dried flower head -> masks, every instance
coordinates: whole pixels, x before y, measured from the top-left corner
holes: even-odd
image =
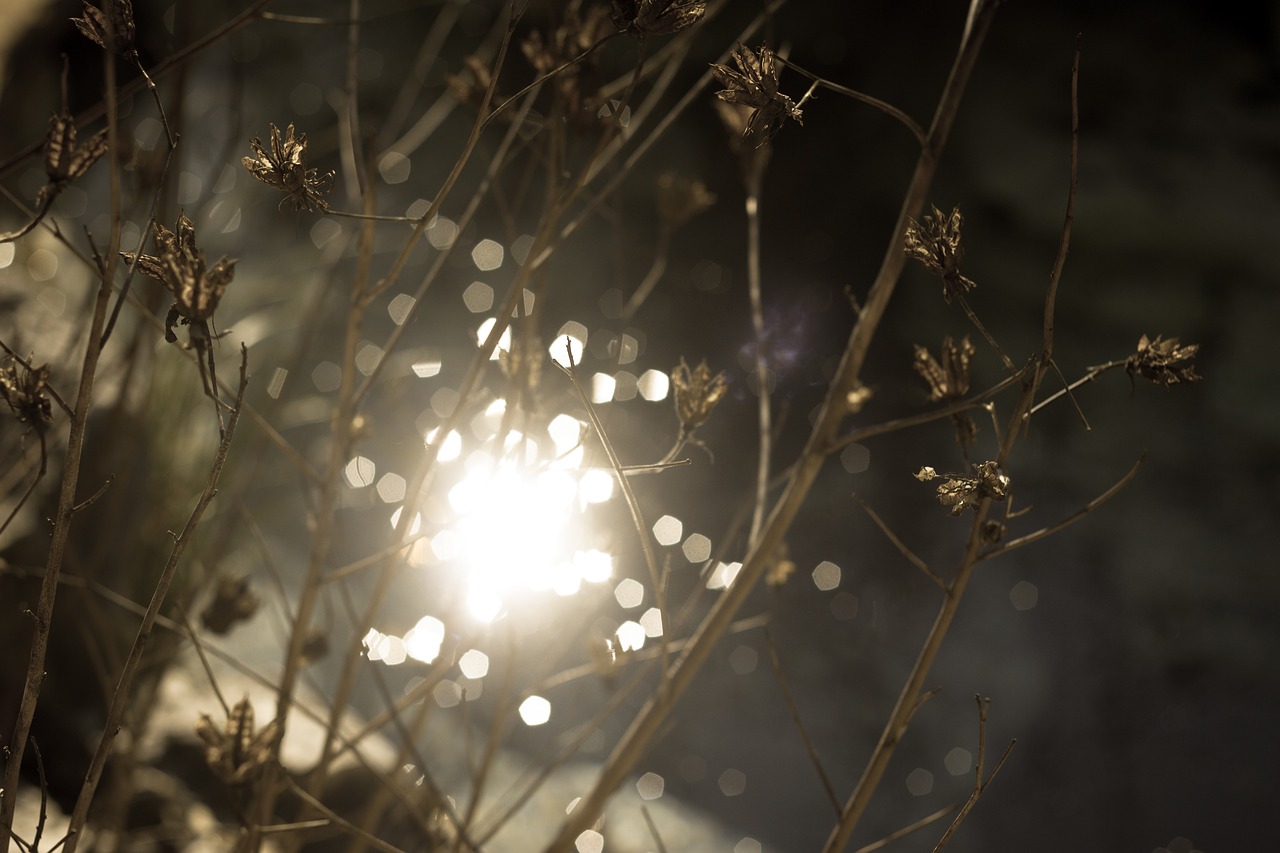
[[[704,360],[691,371],[682,357],[679,365],[673,370],[671,376],[677,413],[684,431],[690,433],[705,422],[717,404],[727,391],[728,387],[723,371],[713,375]]]
[[[255,178],[287,194],[281,206],[287,203],[295,210],[327,212],[329,205],[324,197],[331,189],[334,175],[332,171],[322,174],[315,168],[308,168],[306,160],[307,138],[305,134],[296,135],[293,123],[288,125],[283,136],[275,124],[269,124],[269,150],[264,147],[259,137],[249,140],[254,156],[242,157],[242,164]]]
[[[82,17],[70,19],[83,35],[110,52],[124,56],[133,54],[136,31],[131,0],[103,0],[104,5],[101,10],[86,0],[82,0]]]
[[[777,589],[784,585],[795,572],[797,568],[796,563],[790,558],[789,549],[784,540],[774,554],[766,571],[765,578],[767,585],[771,588]]]
[[[853,415],[859,413],[873,397],[875,393],[872,388],[863,384],[859,381],[855,385],[845,396],[845,401],[848,414]]]
[[[968,394],[970,387],[970,365],[976,350],[966,335],[958,344],[948,335],[943,341],[941,349],[941,363],[932,356],[925,347],[916,345],[913,367],[930,387],[930,402],[954,401],[962,399]],[[954,413],[951,418],[955,428],[958,442],[965,447],[973,444],[976,439],[977,427],[968,411]]]
[[[223,730],[219,730],[208,715],[202,714],[195,727],[196,733],[206,745],[205,754],[206,762],[217,777],[226,784],[240,786],[254,781],[271,757],[281,732],[278,722],[274,720],[255,735],[255,722],[253,709],[247,696],[233,707]]]
[[[1009,495],[1010,479],[1001,473],[997,461],[987,461],[973,466],[975,474],[941,474],[929,466],[922,467],[914,476],[923,482],[941,478],[945,481],[937,487],[937,496],[940,503],[949,507],[953,516],[958,516],[966,509],[975,509],[984,498],[1003,502]]]
[[[1165,339],[1158,335],[1153,341],[1144,334],[1140,339],[1136,352],[1126,360],[1126,368],[1131,376],[1136,374],[1151,382],[1165,387],[1198,381],[1202,378],[1195,370],[1192,361],[1199,349],[1199,344],[1181,345],[1178,337]]]
[[[705,15],[706,3],[701,0],[613,0],[613,21],[621,31],[633,35],[665,35],[677,33],[697,23]]]
[[[9,406],[18,420],[40,430],[52,419],[52,409],[46,390],[50,369],[47,364],[28,368],[11,355],[0,368],[0,395]]]
[[[259,606],[259,599],[253,592],[247,576],[222,576],[217,582],[213,599],[201,613],[201,620],[204,628],[219,636],[225,636],[235,624],[249,619],[256,613]]]
[[[217,307],[221,297],[234,275],[235,261],[225,256],[212,266],[207,265],[204,253],[196,247],[193,222],[180,212],[175,232],[153,222],[153,239],[159,255],[120,253],[125,260],[146,275],[160,282],[176,298],[166,318],[165,339],[172,344],[177,341],[173,328],[179,324],[191,327],[192,344],[198,348],[207,343],[209,338],[208,323]]]
[[[790,98],[779,91],[775,55],[767,46],[761,45],[756,52],[740,43],[731,55],[737,70],[724,65],[712,64],[712,74],[726,88],[716,93],[717,97],[729,103],[751,108],[752,112],[743,131],[743,139],[754,140],[756,148],[769,142],[789,117],[802,124],[802,112]]]
[[[672,228],[678,228],[695,216],[709,209],[716,202],[716,197],[701,181],[689,179],[671,172],[665,172],[658,178],[656,198],[658,212],[664,221]]]
[[[934,205],[931,214],[924,215],[921,221],[910,219],[905,233],[904,248],[906,254],[921,263],[929,271],[942,278],[944,299],[949,303],[954,295],[963,294],[974,288],[976,283],[959,273],[958,266],[964,255],[961,232],[963,220],[958,207],[954,207],[949,216],[944,214]]]
[[[76,127],[70,115],[54,113],[50,118],[44,149],[46,172],[49,182],[40,192],[37,198],[37,204],[42,205],[62,190],[68,184],[84,175],[107,151],[107,129],[100,130],[81,145],[76,145]]]

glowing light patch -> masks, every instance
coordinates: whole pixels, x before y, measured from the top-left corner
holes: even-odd
[[[643,602],[644,594],[644,586],[632,578],[626,578],[618,584],[614,591],[614,595],[620,606],[627,610],[640,606]]]
[[[581,440],[583,425],[579,420],[567,414],[558,414],[548,425],[547,431],[555,446],[557,454],[563,454],[577,446]]]
[[[439,655],[445,634],[445,624],[435,617],[425,616],[418,621],[415,626],[405,633],[403,640],[408,655],[416,660],[426,663],[431,663]]]
[[[597,373],[592,376],[590,391],[592,402],[596,404],[601,404],[609,402],[613,399],[617,382],[611,374]]]
[[[362,488],[373,484],[376,472],[376,467],[372,460],[361,456],[357,456],[350,460],[344,469],[344,478],[349,486],[353,488]]]
[[[636,783],[637,791],[643,800],[652,800],[660,798],[663,793],[665,785],[663,777],[655,773],[647,772]]]
[[[602,583],[608,580],[612,574],[613,566],[613,556],[609,553],[597,550],[577,551],[574,556],[574,566],[582,580],[591,583]]]
[[[460,456],[462,447],[461,436],[455,431],[450,431],[445,438],[437,456],[438,461],[452,461]],[[425,445],[433,445],[439,432],[439,426],[428,432],[425,438]]]
[[[662,636],[663,630],[661,611],[655,607],[651,607],[640,617],[639,622],[644,628],[647,637],[654,638]]]
[[[636,397],[638,381],[636,376],[628,371],[618,371],[615,375],[614,399],[620,402],[624,402],[632,400]]]
[[[389,303],[387,307],[388,314],[392,320],[397,326],[402,325],[406,322],[417,301],[410,295],[401,293],[394,297]]]
[[[815,585],[819,590],[828,591],[834,589],[839,586],[842,573],[839,566],[829,561],[823,561],[813,570],[812,577]]]
[[[967,749],[960,747],[955,747],[947,753],[944,759],[944,765],[949,773],[954,776],[960,776],[968,773],[972,766],[972,755]]]
[[[710,558],[712,547],[711,540],[704,535],[695,532],[687,538],[682,546],[682,551],[691,564],[703,562]]]
[[[475,649],[471,649],[462,655],[459,661],[460,670],[469,679],[479,679],[487,675],[489,668],[489,659],[487,655]]]
[[[406,491],[406,481],[400,475],[393,473],[386,473],[378,482],[376,488],[380,498],[386,503],[395,503],[404,499]]]
[[[763,848],[759,841],[751,837],[744,837],[734,846],[733,853],[762,853]]]
[[[583,475],[579,484],[579,494],[583,502],[587,504],[596,504],[606,502],[612,497],[614,489],[614,477],[612,473],[601,469],[591,469]]]
[[[452,220],[436,215],[426,230],[427,238],[432,247],[438,250],[450,248],[457,238],[459,231],[458,226]]]
[[[273,399],[278,399],[288,375],[287,369],[278,367],[273,372],[271,379],[266,389],[269,396]]]
[[[713,590],[725,589],[732,585],[742,567],[740,562],[725,563],[721,562],[717,564],[707,581],[706,588]]]
[[[384,181],[389,184],[399,184],[405,182],[409,178],[411,167],[409,159],[402,154],[392,151],[383,156],[378,164],[378,170]]]
[[[509,352],[511,345],[511,333],[509,325],[500,335],[497,346],[490,355],[490,360],[497,360],[500,352]],[[476,335],[477,345],[483,347],[496,323],[496,318],[489,318],[478,326]]]
[[[648,401],[660,401],[666,399],[669,393],[670,381],[666,373],[651,369],[644,372],[638,380],[638,391],[643,398]]]
[[[438,375],[442,367],[442,362],[438,360],[424,360],[415,362],[411,365],[411,369],[416,376],[420,378],[427,378]]]
[[[486,590],[481,589],[470,592],[467,598],[467,609],[477,620],[487,623],[494,621],[501,611],[503,603],[501,598]]]
[[[548,348],[548,352],[554,362],[565,368],[570,367],[570,358],[573,365],[580,364],[585,345],[585,340],[576,336],[561,334],[554,339]]]
[[[584,830],[575,840],[575,848],[578,853],[603,853],[604,847],[604,838],[602,834],[594,830]]]
[[[494,292],[492,287],[485,283],[478,281],[473,281],[465,290],[463,294],[463,300],[468,310],[474,313],[482,313],[491,309],[494,301]]]
[[[504,247],[499,242],[485,237],[476,244],[471,253],[472,261],[480,271],[490,271],[500,268],[503,262],[505,253]]]
[[[1038,601],[1038,588],[1032,583],[1025,581],[1019,581],[1010,590],[1010,599],[1014,608],[1020,611],[1025,611],[1034,608]]]
[[[530,727],[542,725],[548,722],[551,714],[551,703],[546,699],[537,695],[530,695],[520,705],[518,711],[522,720]]]
[[[620,648],[624,651],[637,651],[643,647],[646,637],[646,632],[640,624],[634,621],[627,621],[618,627],[616,634]]]
[[[664,546],[671,546],[681,541],[683,534],[683,528],[680,520],[670,515],[664,515],[655,522],[653,529],[654,536],[658,543]]]
[[[933,790],[933,774],[928,770],[921,768],[916,768],[907,775],[906,782],[906,787],[911,794],[918,797],[927,795]]]
[[[421,514],[415,514],[410,529],[409,535],[416,535],[421,532],[422,522]],[[390,522],[393,529],[398,526],[403,509],[403,506],[395,510],[391,516]]]
[[[724,771],[720,776],[718,780],[718,785],[722,792],[727,797],[732,797],[740,795],[745,791],[747,779],[745,773],[736,769],[731,768]]]

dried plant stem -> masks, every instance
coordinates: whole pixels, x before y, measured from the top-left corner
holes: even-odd
[[[955,802],[924,817],[878,840],[857,849],[854,853],[873,853],[941,819],[961,806],[961,802]]]
[[[232,33],[261,18],[264,9],[275,0],[258,0],[237,15],[199,40],[176,52],[151,68],[152,76],[159,77],[191,60]],[[0,175],[4,174],[31,156],[39,152],[43,144],[41,139],[14,153],[0,163]],[[74,118],[75,127],[79,128],[106,115],[108,111],[105,100],[79,113]],[[121,99],[127,98],[148,85],[151,76],[136,79],[120,87],[116,96]]]
[[[810,736],[801,718],[798,706],[783,671],[778,653],[769,630],[765,627],[764,635],[772,667],[781,689],[792,720],[801,738],[825,794],[838,818],[841,805]]]
[[[911,180],[880,269],[858,321],[853,330],[815,426],[784,491],[763,528],[757,546],[749,552],[733,585],[720,597],[695,632],[690,646],[676,663],[668,683],[647,701],[606,761],[592,790],[580,802],[545,849],[549,853],[572,849],[576,837],[599,817],[610,797],[638,761],[680,697],[690,685],[735,616],[765,572],[827,458],[831,446],[847,412],[846,395],[858,383],[864,359],[905,264],[905,255],[899,243],[909,218],[919,214],[959,106],[959,101],[996,7],[994,2],[974,0],[959,52],[943,92],[925,146]]]
[[[1125,366],[1127,362],[1126,358],[1107,362],[1103,364],[1090,367],[1084,376],[1035,404],[1028,412],[1028,417],[1063,396],[1069,394],[1078,388],[1095,380],[1104,373],[1116,368]]]
[[[963,294],[957,291],[951,295],[960,305],[965,314],[982,336],[997,354],[1006,370],[1011,373],[1015,371],[1014,365],[1009,357],[1004,351],[984,324],[974,311]]]
[[[1003,554],[1047,537],[1069,526],[1111,499],[1127,486],[1136,476],[1145,458],[1144,454],[1122,478],[1075,513],[1055,523],[1028,534],[1005,542],[983,553],[980,558],[984,560]]]
[[[963,555],[938,614],[861,778],[846,804],[839,824],[835,827],[824,848],[824,853],[836,853],[844,849],[855,826],[865,810],[914,711],[915,700],[946,636],[967,586],[980,559],[983,545],[983,527],[992,501],[985,498],[976,508]],[[1025,385],[1001,442],[998,463],[1003,468],[1006,464],[1026,413],[1030,411],[1037,389],[1052,356],[1053,340],[1051,319],[1062,269],[1062,263],[1056,262],[1046,297],[1044,348],[1035,374]],[[1077,148],[1073,143],[1070,170],[1072,177],[1067,205],[1068,218],[1059,242],[1058,260],[1065,260],[1070,236],[1070,214],[1074,207],[1077,165]],[[1075,73],[1073,69],[1072,127],[1076,127]],[[975,0],[973,8],[980,14],[983,0]]]
[[[603,201],[614,193],[636,164],[659,140],[689,106],[697,101],[714,77],[709,68],[663,116],[651,131],[643,137],[618,170],[587,202],[577,214],[560,229],[559,242],[563,241],[577,231]],[[772,0],[741,32],[735,41],[744,42],[753,36],[788,0]],[[528,265],[538,267],[548,260],[550,253],[545,251],[538,253],[530,252]],[[717,60],[721,65],[729,60],[731,49],[724,51]],[[668,62],[666,68],[675,67],[678,63]]]
[[[906,113],[889,103],[821,77],[806,70],[786,58],[779,56],[777,61],[809,79],[817,85],[874,107],[903,124],[913,135],[922,147],[926,144],[927,138],[924,130]]]
[[[8,851],[16,805],[16,797],[23,754],[29,735],[45,674],[45,665],[58,582],[73,520],[83,447],[101,350],[98,343],[105,325],[112,286],[119,256],[121,194],[118,107],[114,56],[104,52],[104,82],[108,132],[107,157],[109,171],[111,231],[108,252],[102,267],[87,337],[74,413],[71,418],[62,479],[40,596],[35,614],[30,653],[23,693],[13,732],[8,742],[0,805],[0,853]]]
[[[770,397],[771,378],[767,359],[762,296],[761,249],[761,221],[760,208],[763,177],[767,162],[767,157],[754,157],[745,177],[746,189],[745,209],[747,221],[747,266],[748,290],[755,343],[755,373],[757,381],[757,422],[759,434],[754,504],[748,542],[748,550],[757,542],[766,513],[773,442]]]
[[[977,695],[975,699],[978,705],[979,721],[979,740],[975,771],[975,781],[971,794],[933,849],[933,853],[940,853],[972,810],[983,793],[999,772],[1016,744],[1016,739],[1011,741],[989,776],[984,775],[987,715],[991,700]]]
[[[586,410],[591,423],[599,438],[612,467],[620,489],[623,493],[644,555],[659,612],[661,623],[664,629],[660,636],[664,680],[669,668],[667,630],[671,624],[665,598],[665,593],[658,568],[657,558],[651,541],[652,533],[615,449],[596,411],[576,374],[572,353],[566,339],[566,351],[568,366],[560,368],[568,376],[579,399]]]
[[[945,581],[928,567],[924,561],[910,550],[902,540],[897,536],[893,532],[869,504],[858,495],[854,493],[853,498],[876,525],[904,557],[923,573],[937,586],[945,593],[947,589]]]
[[[291,831],[301,827],[322,826],[330,823],[355,838],[385,853],[405,853],[401,849],[394,846],[350,822],[325,805],[291,779],[285,777],[290,789],[310,807],[323,814],[328,820],[323,822],[309,821],[288,825]],[[264,827],[263,832],[269,831]]]
[[[247,350],[242,344],[239,386],[231,416],[216,452],[205,487],[183,528],[174,541],[167,561],[160,575],[111,699],[102,735],[91,761],[70,820],[66,848],[67,853],[74,853],[105,766],[129,703],[132,686],[161,608],[166,598],[178,566],[206,509],[217,493],[217,488],[231,445],[248,381],[247,370]]]

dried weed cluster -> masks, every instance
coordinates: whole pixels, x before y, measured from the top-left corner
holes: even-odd
[[[1117,493],[1133,471],[1067,520],[1012,509],[1025,483],[1015,451],[1045,407],[1116,367],[1164,388],[1196,381],[1196,346],[1143,334],[1134,351],[1066,381],[1055,360],[1053,311],[1074,208],[1070,203],[1037,351],[1016,364],[967,300],[983,295],[959,269],[965,258],[960,207],[923,214],[941,148],[997,3],[976,0],[934,119],[921,122],[868,94],[803,70],[802,46],[781,58],[760,34],[788,40],[784,0],[745,20],[733,3],[660,0],[501,5],[489,31],[429,87],[419,74],[372,98],[358,68],[374,5],[351,1],[347,18],[290,15],[258,0],[146,70],[158,5],[86,1],[74,25],[102,54],[69,74],[103,82],[97,105],[50,103],[48,133],[24,151],[0,151],[0,180],[42,155],[47,182],[34,199],[10,197],[4,241],[59,254],[59,275],[88,288],[52,330],[5,323],[0,383],[7,491],[0,579],[4,653],[19,663],[0,669],[1,849],[135,849],[149,828],[128,821],[149,757],[138,752],[168,670],[199,665],[206,688],[178,738],[199,738],[214,829],[166,817],[175,851],[215,835],[236,851],[317,849],[337,838],[349,849],[482,851],[505,831],[536,851],[597,850],[611,838],[610,800],[650,751],[722,636],[767,622],[745,618],[800,577],[791,531],[821,471],[849,448],[886,432],[950,422],[959,446],[957,464],[908,457],[879,469],[942,484],[922,498],[920,526],[966,525],[949,570],[930,569],[866,502],[872,524],[858,535],[883,535],[940,590],[937,619],[853,791],[836,792],[769,638],[765,639],[805,752],[834,809],[825,850],[844,850],[927,692],[924,681],[978,563],[1055,533]],[[813,419],[783,419],[770,392],[784,379],[763,306],[787,293],[761,269],[763,186],[771,159],[804,156],[802,109],[818,89],[848,97],[821,101],[822,111],[878,109],[921,153],[883,266],[865,291],[832,281],[848,295],[848,340]],[[608,293],[566,281],[577,233],[617,222],[622,188],[637,189],[669,128],[718,97],[729,132],[717,145],[740,160],[748,213],[743,236],[753,334],[747,378],[706,359],[709,338],[663,342],[686,357],[634,376],[642,337],[632,322],[670,281],[675,236],[724,195],[669,163],[644,188],[653,210],[651,268]],[[228,165],[284,196],[278,203],[253,181],[244,203],[291,221],[311,261],[269,257],[208,207],[174,195],[198,128],[164,111],[219,44],[264,43],[293,26],[347,58],[328,93],[337,119],[308,119],[309,141],[279,104],[266,138],[240,136],[209,168],[202,186],[221,186]],[[866,356],[909,258],[942,281],[942,300],[964,308],[935,358],[923,345],[900,355],[897,372],[924,378],[921,409],[884,412],[861,377]],[[60,708],[43,681],[62,672],[78,612],[113,628],[82,655],[101,684],[87,756],[32,737]],[[754,471],[756,483],[723,536],[685,536],[647,484],[713,473],[718,465]],[[532,772],[495,783],[504,746],[549,718],[559,689],[583,678],[600,684],[575,729],[540,753]],[[578,801],[544,834],[521,810],[597,731],[618,736]],[[155,486],[104,485],[87,442],[104,436],[134,450],[135,468],[154,467],[192,509],[179,529]],[[147,584],[123,594],[110,574],[92,574],[92,519],[108,511],[150,548],[120,555]],[[14,826],[19,796],[47,794],[44,765],[79,760],[65,828]],[[283,268],[307,269],[306,299],[250,317],[222,304],[235,275],[244,306]],[[472,31],[456,28],[462,4],[423,4],[411,20],[424,31],[420,70],[445,65],[443,45]],[[984,768],[981,750],[969,801],[912,828],[950,839],[1010,753]],[[254,670],[221,646],[275,619],[275,666]],[[226,705],[211,657],[239,665],[267,699]],[[105,213],[89,227],[71,226],[52,202],[75,184]],[[643,430],[627,429],[614,401],[667,399]],[[320,727],[304,765],[284,757],[289,735],[307,718]],[[731,427],[748,438],[733,456],[726,412],[748,398],[756,416]],[[506,240],[475,240],[477,210],[507,224]],[[164,127],[163,146],[147,150],[134,137],[141,115]],[[239,340],[239,382],[219,380],[214,352],[231,352]],[[557,299],[575,303],[568,317],[604,312],[606,332],[552,314]],[[808,431],[800,453],[782,459],[774,442],[780,429]],[[286,507],[299,542],[278,562],[280,513]],[[403,214],[384,206],[406,179],[420,198]],[[382,703],[353,730],[346,721],[367,693]],[[498,274],[450,292],[460,267]],[[362,774],[358,809],[338,784],[347,772]],[[613,603],[652,606],[643,618],[620,621]],[[392,761],[374,762],[364,745],[379,737]],[[216,419],[188,404],[202,393],[215,401]],[[663,850],[661,821],[649,819],[650,843]],[[32,299],[14,275],[6,299]],[[987,703],[979,701],[979,741],[985,743]],[[467,768],[463,778],[441,776],[437,765]],[[237,337],[226,310],[253,332]],[[972,324],[991,352],[969,342]],[[588,594],[608,581],[615,596]]]

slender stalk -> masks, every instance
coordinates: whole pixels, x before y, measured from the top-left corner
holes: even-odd
[[[756,543],[765,518],[772,453],[772,425],[770,401],[770,376],[767,357],[762,299],[761,266],[761,227],[760,204],[763,177],[768,157],[752,157],[745,176],[746,190],[745,210],[747,219],[747,256],[748,290],[755,343],[755,373],[757,381],[757,418],[759,434],[754,506],[748,541],[749,549]]]
[[[22,696],[13,732],[8,742],[0,804],[0,853],[8,851],[16,806],[16,798],[23,754],[29,736],[45,674],[45,666],[57,589],[74,513],[81,460],[101,350],[98,344],[105,325],[113,282],[119,259],[121,193],[118,109],[116,90],[115,55],[104,51],[104,82],[108,132],[107,157],[109,173],[111,230],[107,253],[102,266],[83,358],[80,381],[73,415],[71,419],[63,473],[40,596],[35,614],[31,648]]]
[[[747,556],[734,584],[720,597],[694,633],[690,646],[676,663],[668,684],[648,700],[606,761],[592,790],[579,802],[545,850],[549,853],[572,849],[575,838],[598,818],[612,794],[628,775],[700,669],[764,573],[823,466],[837,432],[847,413],[847,393],[856,386],[870,345],[901,274],[906,259],[900,242],[909,218],[919,214],[958,109],[960,100],[997,4],[974,0],[959,52],[945,86],[925,145],[912,177],[880,269],[849,340],[813,430],[784,490],[763,528],[758,542]]]
[[[239,387],[229,422],[217,449],[206,485],[172,547],[167,561],[161,573],[112,696],[103,730],[72,813],[65,847],[66,853],[75,853],[91,805],[116,736],[120,730],[124,714],[129,704],[132,685],[141,665],[143,653],[147,646],[178,566],[206,509],[217,493],[217,489],[239,419],[244,393],[248,383],[247,368],[247,349],[242,346]]]

